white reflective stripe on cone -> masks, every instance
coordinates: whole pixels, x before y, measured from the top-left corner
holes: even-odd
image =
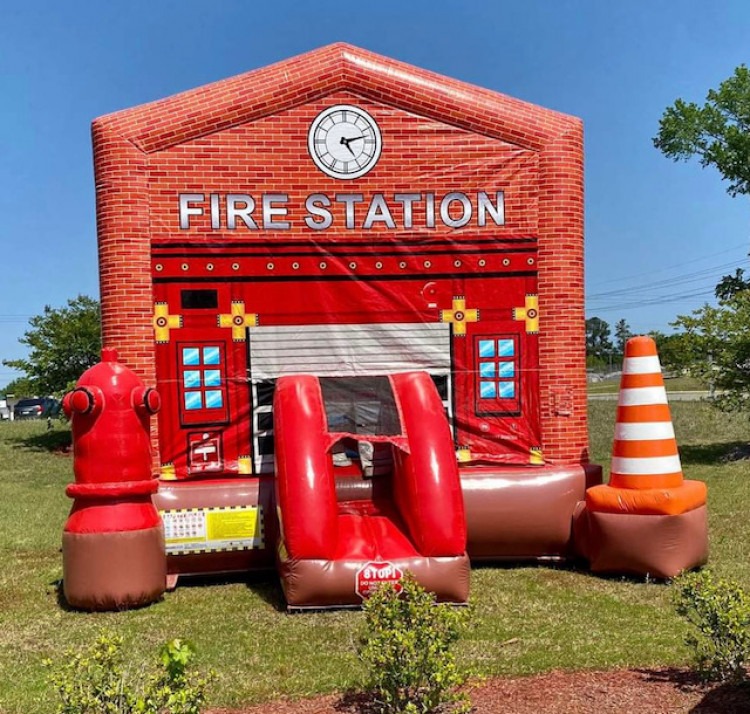
[[[623,365],[623,374],[648,374],[661,372],[661,366],[657,355],[651,356],[625,357]]]
[[[655,475],[677,473],[682,471],[679,455],[676,454],[671,456],[657,457],[632,458],[622,457],[612,457],[611,466],[611,473],[625,475]]]
[[[646,387],[621,389],[619,393],[618,406],[639,406],[659,404],[667,404],[667,398],[665,389],[662,385],[661,387]]]
[[[615,440],[627,441],[636,440],[645,440],[643,441],[670,439],[675,437],[673,425],[671,421],[667,422],[649,422],[627,423],[617,423],[615,427]]]

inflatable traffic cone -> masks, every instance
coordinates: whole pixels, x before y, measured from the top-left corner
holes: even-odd
[[[682,469],[655,342],[651,337],[639,336],[628,340],[625,351],[618,403],[609,486],[630,489],[675,488],[683,483]]]
[[[587,488],[584,504],[574,519],[575,549],[589,561],[592,572],[648,574],[658,578],[671,578],[683,570],[704,564],[708,554],[706,487],[704,482],[684,479],[655,342],[649,337],[630,338],[626,346],[618,404],[609,483]]]

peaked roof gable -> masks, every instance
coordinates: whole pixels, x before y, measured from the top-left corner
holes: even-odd
[[[536,151],[571,129],[581,130],[579,119],[382,56],[345,43],[335,43],[274,64],[153,102],[100,117],[94,121],[95,129],[112,132],[129,141],[144,153],[151,153],[292,108],[342,90],[400,109]]]

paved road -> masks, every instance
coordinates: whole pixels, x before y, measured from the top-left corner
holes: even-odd
[[[667,391],[668,401],[672,402],[677,401],[700,401],[705,399],[709,399],[709,391]],[[592,401],[616,401],[618,398],[618,392],[613,393],[597,394],[589,394],[588,399]]]

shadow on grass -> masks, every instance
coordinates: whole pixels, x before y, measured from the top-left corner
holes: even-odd
[[[26,436],[12,437],[11,442],[19,448],[37,452],[47,452],[62,455],[66,455],[70,453],[72,449],[72,433],[67,429],[54,429],[47,431]]]
[[[277,574],[274,568],[260,571],[182,576],[178,579],[177,589],[243,583],[265,603],[278,612],[286,612],[286,604]]]
[[[246,574],[247,587],[267,604],[274,608],[278,612],[287,612],[286,603],[281,586],[278,574],[274,569],[262,572]]]
[[[54,587],[58,607],[65,612],[74,612],[78,610],[70,605],[65,597],[63,583],[63,579],[58,579],[50,583],[50,587]]]
[[[618,573],[613,574],[607,573],[593,573],[586,560],[580,557],[571,556],[566,560],[554,561],[514,560],[494,562],[488,561],[472,562],[472,570],[505,570],[510,572],[531,571],[542,571],[574,573],[583,577],[598,581],[602,581],[640,585],[647,584],[662,585],[671,583],[671,579],[657,579],[652,576]]]
[[[635,671],[642,675],[645,682],[657,682],[670,683],[679,690],[685,692],[701,692],[702,700],[689,711],[693,712],[701,712],[705,714],[737,714],[750,712],[750,686],[747,682],[738,684],[732,684],[728,683],[718,684],[705,683],[696,671],[674,668],[662,669],[636,669]]]
[[[693,445],[680,445],[679,449],[682,463],[689,465],[712,465],[737,461],[750,458],[750,442],[740,441],[723,442]]]
[[[58,579],[50,583],[50,587],[55,589],[55,593],[58,606],[62,611],[77,613],[102,612],[113,612],[131,610],[146,609],[155,603],[153,602],[146,602],[142,604],[119,608],[104,608],[102,609],[94,607],[89,608],[83,607],[78,607],[70,604],[67,600],[64,593],[64,583],[62,579]]]

